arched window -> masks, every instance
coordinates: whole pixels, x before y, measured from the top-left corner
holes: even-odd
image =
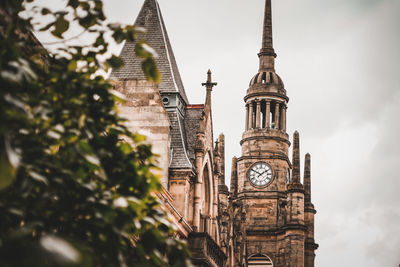
[[[247,263],[248,261],[248,267],[273,267],[273,263],[271,259],[267,256],[261,254],[257,254],[248,258]]]
[[[212,236],[210,220],[211,215],[212,195],[211,189],[210,188],[211,184],[209,172],[209,167],[208,163],[204,166],[203,173],[203,178],[202,199],[201,217],[200,226],[200,231],[209,233],[211,237]]]

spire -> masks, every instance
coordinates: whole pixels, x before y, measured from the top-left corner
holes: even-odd
[[[271,0],[266,0],[265,7],[264,17],[263,32],[262,47],[259,54],[258,55],[260,59],[260,70],[274,70],[274,60],[276,56],[273,46],[272,22],[272,15]]]
[[[221,159],[221,171],[220,184],[225,185],[225,138],[224,134],[221,133],[219,136],[218,141],[219,139],[219,152]]]
[[[161,80],[159,86],[158,86],[161,93],[179,93],[187,105],[189,103],[186,94],[180,75],[164,22],[158,2],[155,0],[145,0],[140,12],[133,26],[145,29],[145,33],[138,34],[135,42],[126,42],[120,54],[125,64],[122,68],[112,71],[110,78],[117,80],[125,80],[134,79],[145,80],[146,78],[142,70],[142,59],[137,57],[135,54],[135,48],[139,40],[143,40],[154,49],[158,56],[154,58],[161,74]]]
[[[231,183],[230,190],[233,195],[236,195],[237,193],[237,182],[238,184],[237,177],[237,159],[238,158],[234,157],[232,159],[231,177]]]
[[[271,0],[266,0],[265,10],[264,17],[264,21],[262,49],[273,49],[273,45],[272,28],[272,15],[271,4]]]
[[[207,91],[206,94],[205,110],[211,111],[211,94],[213,87],[217,85],[217,83],[213,83],[212,80],[212,74],[210,68],[207,73],[207,81],[206,83],[202,83],[202,86],[205,86]]]
[[[310,155],[308,152],[305,157],[304,174],[304,180],[305,198],[305,202],[307,203],[311,203],[311,170]]]
[[[293,156],[292,160],[293,168],[292,175],[292,179],[291,183],[296,184],[300,184],[300,152],[299,139],[299,135],[298,131],[295,131],[293,141],[294,142],[293,147]]]

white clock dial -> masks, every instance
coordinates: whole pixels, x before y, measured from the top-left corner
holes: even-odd
[[[261,187],[265,186],[271,182],[272,178],[272,169],[267,163],[263,162],[258,162],[251,167],[248,173],[248,177],[251,183],[255,186]]]

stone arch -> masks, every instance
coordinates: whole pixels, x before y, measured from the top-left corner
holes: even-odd
[[[262,254],[255,254],[247,258],[248,267],[273,267],[273,263],[271,259],[267,256]]]
[[[211,196],[212,192],[210,190],[210,183],[209,164],[206,164],[203,168],[203,190],[202,188],[204,198],[203,199],[203,214],[206,215],[211,215],[211,207],[212,201]]]
[[[213,170],[212,159],[209,152],[207,152],[204,157],[202,173],[202,194],[201,217],[200,230],[204,232],[208,232],[212,236],[213,231],[212,230],[213,226],[212,225],[212,219],[215,215],[213,210],[214,196],[215,198],[214,185]]]

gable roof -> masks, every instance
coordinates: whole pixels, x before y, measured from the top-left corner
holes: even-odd
[[[202,115],[204,111],[204,105],[189,105],[186,110],[185,119],[185,126],[187,141],[188,155],[191,161],[194,162],[195,158],[195,154],[194,147],[196,142],[197,136],[198,135],[196,135],[200,125],[200,121],[202,117]]]
[[[161,73],[161,81],[158,87],[161,93],[171,93],[176,92],[180,94],[187,105],[189,103],[184,88],[179,72],[174,55],[159,6],[156,0],[145,0],[145,1],[134,25],[140,27],[144,28],[146,32],[137,36],[137,40],[144,40],[155,50],[158,55],[159,56],[154,59]],[[119,56],[124,60],[125,65],[121,68],[112,72],[110,78],[113,79],[125,80],[130,79],[146,79],[146,78],[142,70],[142,59],[137,57],[135,54],[135,47],[137,42],[129,42],[127,40]]]

